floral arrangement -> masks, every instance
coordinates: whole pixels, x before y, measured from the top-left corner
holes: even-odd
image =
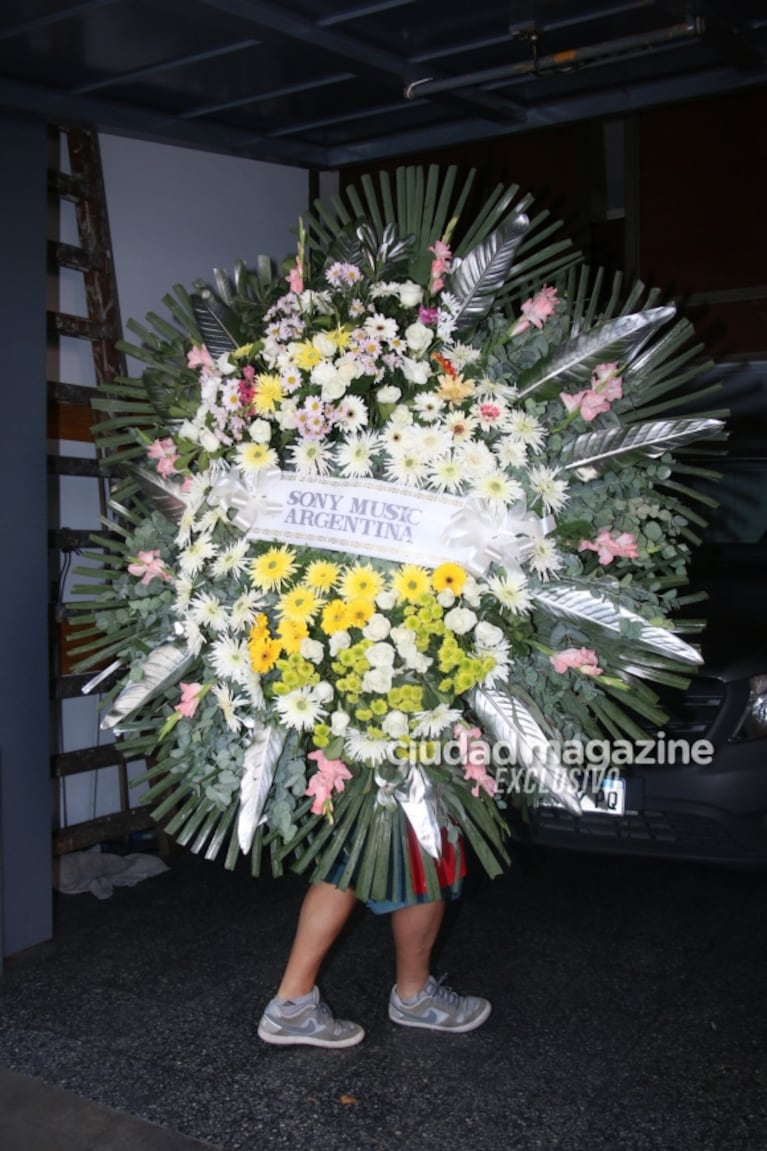
[[[165,299],[174,323],[150,314],[151,329],[131,323],[141,342],[125,348],[145,365],[141,378],[114,381],[94,403],[106,416],[95,429],[116,473],[107,535],[96,537],[85,608],[92,620],[81,667],[103,667],[88,688],[109,684],[102,727],[113,730],[128,755],[150,759],[145,799],[178,840],[214,859],[225,846],[228,867],[247,852],[257,874],[266,848],[276,872],[287,862],[319,879],[339,868],[364,899],[411,883],[400,862],[414,841],[432,894],[443,847],[464,835],[491,875],[505,860],[503,806],[488,748],[502,741],[536,782],[576,812],[580,798],[551,750],[557,740],[642,733],[638,723],[663,719],[652,683],[681,683],[700,658],[670,622],[699,522],[676,450],[692,440],[721,432],[718,418],[668,416],[699,367],[689,325],[636,289],[621,302],[619,277],[608,293],[543,217],[531,218],[515,189],[499,189],[469,227],[462,218],[471,179],[458,189],[455,171],[400,169],[394,196],[387,177],[367,181],[299,222],[297,254],[281,277],[262,259],[188,295],[181,287]]]

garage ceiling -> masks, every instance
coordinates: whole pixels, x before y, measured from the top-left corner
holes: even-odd
[[[640,108],[767,82],[767,8],[762,0],[632,0],[522,0],[506,3],[476,0],[291,0],[287,3],[231,0],[4,0],[0,17],[0,109],[26,112],[52,123],[83,121],[107,131],[304,167],[334,168],[593,117],[627,113]]]

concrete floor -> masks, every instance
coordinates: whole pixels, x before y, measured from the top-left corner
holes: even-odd
[[[502,880],[488,883],[475,875],[462,900],[452,908],[435,966],[455,986],[490,996],[495,1010],[485,1027],[469,1036],[441,1036],[398,1028],[385,1017],[392,956],[388,921],[360,909],[326,965],[321,989],[335,1009],[367,1026],[367,1038],[359,1048],[334,1052],[266,1047],[254,1034],[260,1010],[279,979],[305,885],[294,878],[259,882],[188,855],[178,855],[167,872],[101,902],[88,895],[58,897],[54,941],[8,960],[0,988],[0,1147],[6,1151],[119,1151],[192,1151],[204,1144],[229,1150],[398,1151],[408,1144],[427,1151],[463,1146],[475,1151],[761,1151],[767,1150],[767,1031],[764,1003],[767,876],[637,860],[547,855],[520,860]]]

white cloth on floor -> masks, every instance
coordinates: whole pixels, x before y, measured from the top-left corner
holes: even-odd
[[[155,855],[140,853],[123,855],[103,852],[97,847],[89,850],[64,854],[57,860],[54,875],[54,886],[60,893],[71,894],[89,892],[101,900],[111,896],[115,885],[132,886],[147,878],[168,870],[168,866]]]

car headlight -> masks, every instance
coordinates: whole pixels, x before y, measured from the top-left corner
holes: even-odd
[[[757,738],[767,736],[767,674],[751,677],[750,684],[750,692],[745,715],[741,727],[741,734],[746,738]]]

